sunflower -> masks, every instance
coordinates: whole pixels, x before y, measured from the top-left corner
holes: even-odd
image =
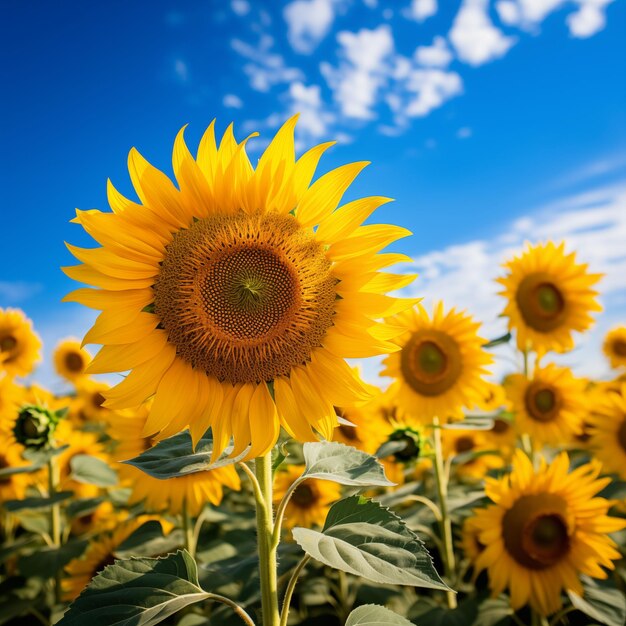
[[[603,351],[609,360],[611,367],[615,369],[626,366],[626,327],[622,327],[613,328],[606,336],[603,345]]]
[[[384,362],[386,367],[382,374],[398,379],[397,392],[397,403],[400,409],[408,415],[429,422],[434,418],[462,418],[463,408],[477,405],[485,395],[489,384],[482,377],[488,373],[486,367],[494,359],[481,347],[486,341],[477,334],[479,326],[468,314],[452,309],[445,313],[443,303],[437,303],[431,319],[424,307],[420,305],[389,320],[389,324],[405,331],[395,342],[401,350],[388,356]]]
[[[492,383],[486,383],[484,390],[484,394],[479,400],[477,405],[479,409],[489,412],[494,412],[506,407],[508,403],[505,391],[503,385]]]
[[[94,577],[106,567],[113,564],[115,560],[115,553],[118,548],[130,535],[147,521],[158,519],[153,516],[144,515],[124,522],[117,526],[113,531],[101,534],[91,541],[82,556],[74,559],[65,567],[65,572],[69,576],[62,580],[62,587],[64,599],[68,601],[75,599]]]
[[[79,535],[94,532],[100,532],[114,528],[127,517],[127,513],[124,511],[117,512],[109,500],[101,502],[91,510],[81,515],[74,517],[71,521],[71,532],[75,535]]]
[[[306,528],[323,525],[331,504],[341,497],[341,489],[339,485],[330,481],[314,479],[307,479],[296,488],[285,510],[284,527],[290,529],[296,526],[302,526]],[[280,469],[274,476],[274,492],[273,496],[275,504],[279,503],[291,485],[300,477],[304,470],[304,466],[297,466],[292,464]]]
[[[502,457],[494,450],[494,446],[489,440],[484,431],[454,427],[454,428],[442,428],[442,440],[444,456],[450,459],[457,459],[456,472],[461,477],[473,480],[483,479],[490,469],[500,469],[504,464]]]
[[[516,438],[515,429],[513,421],[502,415],[493,418],[493,426],[484,433],[488,448],[498,450],[504,458],[510,457],[516,446]]]
[[[608,576],[603,568],[614,569],[612,560],[621,558],[616,545],[606,534],[626,527],[626,520],[609,517],[607,513],[612,502],[600,497],[593,497],[610,482],[610,478],[597,479],[602,464],[594,462],[583,465],[568,473],[569,461],[566,453],[560,453],[548,467],[544,459],[536,472],[525,453],[518,450],[515,455],[511,474],[499,479],[487,479],[486,494],[495,504],[475,512],[475,523],[479,530],[478,539],[487,548],[476,558],[477,569],[488,569],[491,589],[495,597],[509,587],[512,607],[517,609],[528,603],[545,617],[561,608],[561,592],[564,588],[582,596],[584,592],[578,575],[583,574],[604,580]]]
[[[110,387],[108,384],[95,381],[85,377],[76,381],[76,396],[70,404],[70,418],[74,420],[78,426],[82,426],[86,423],[91,422],[102,422],[111,411],[104,406],[106,392]]]
[[[622,479],[626,480],[626,383],[621,386],[621,393],[610,391],[605,392],[588,417],[590,438],[588,442],[589,447],[593,450],[596,456],[603,464],[607,470],[619,474]]]
[[[144,502],[145,509],[156,512],[165,511],[174,514],[182,513],[184,502],[189,515],[197,516],[208,502],[216,506],[222,501],[224,487],[236,490],[240,490],[240,479],[233,464],[203,472],[198,472],[165,480],[153,478],[135,467],[122,463],[115,464],[122,482],[131,488],[129,503]],[[148,412],[148,408],[142,407],[136,412],[129,411],[111,412],[107,420],[107,430],[114,443],[113,459],[117,461],[129,460],[139,455],[154,445],[152,437],[142,437],[142,431]]]
[[[31,481],[31,477],[26,473],[15,473],[4,477],[0,477],[0,503],[13,499],[23,499],[27,488]],[[0,433],[0,470],[22,467],[30,464],[22,459],[23,447],[11,441]]]
[[[476,522],[478,518],[474,517],[469,517],[464,520],[461,531],[461,547],[467,559],[473,564],[485,548],[485,546],[480,541],[478,536],[480,531],[480,529]]]
[[[520,374],[510,376],[507,382],[507,394],[512,403],[515,416],[515,427],[519,433],[527,433],[535,444],[567,444],[576,435],[582,432],[582,423],[586,409],[585,384],[584,380],[575,378],[569,369],[550,364],[544,367],[537,367],[530,378]]]
[[[21,310],[8,308],[4,309],[0,308],[0,371],[4,371],[9,376],[27,376],[40,360],[41,340],[32,328],[32,323]]]
[[[24,389],[20,386],[14,383],[12,379],[6,376],[0,379],[0,434],[11,435],[16,418],[19,412],[19,407],[22,405],[24,396]]]
[[[534,350],[541,355],[548,351],[565,352],[571,350],[574,345],[572,331],[584,332],[593,322],[590,312],[600,311],[601,307],[595,298],[598,293],[591,288],[601,279],[601,274],[592,274],[587,271],[587,265],[575,263],[575,253],[565,254],[563,242],[557,246],[552,242],[533,246],[529,244],[521,257],[515,257],[503,266],[509,271],[506,276],[497,280],[505,289],[499,293],[508,299],[503,315],[509,317],[508,328],[517,330],[517,344],[520,350]]]
[[[75,220],[102,246],[93,250],[68,246],[83,264],[64,269],[71,278],[96,286],[96,290],[80,289],[65,298],[103,311],[84,341],[103,344],[87,372],[104,373],[131,370],[126,378],[106,394],[110,408],[131,408],[155,396],[143,435],[169,436],[189,426],[194,443],[212,426],[215,457],[234,439],[233,456],[250,447],[245,458],[263,455],[276,443],[281,425],[297,440],[315,440],[314,430],[329,441],[338,422],[332,406],[350,406],[368,395],[344,358],[374,356],[397,349],[389,340],[394,331],[377,320],[414,304],[385,294],[412,282],[413,277],[378,271],[408,257],[401,254],[377,254],[388,244],[410,233],[403,227],[361,224],[387,197],[362,198],[336,208],[343,195],[366,162],[340,166],[310,184],[320,157],[332,143],[316,146],[295,161],[294,150],[295,117],[285,123],[253,169],[245,152],[246,140],[237,144],[230,125],[217,148],[212,123],[203,137],[194,160],[180,132],[174,144],[173,167],[179,188],[132,149],[129,156],[129,172],[141,205],[127,199],[109,184],[109,202],[114,212],[78,211]]]
[[[53,359],[56,372],[62,377],[71,382],[73,382],[85,375],[85,370],[91,360],[91,354],[85,349],[81,345],[79,340],[74,338],[67,338],[60,341],[55,348],[53,355]]]

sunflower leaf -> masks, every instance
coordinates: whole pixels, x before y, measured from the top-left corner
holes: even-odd
[[[164,558],[133,558],[117,562],[108,566],[94,578],[70,607],[57,626],[77,626],[88,623],[92,626],[151,626],[159,623],[189,605],[209,599],[213,596],[199,586],[196,562],[186,551],[179,551]]]
[[[608,583],[602,583],[585,576],[583,579],[584,596],[581,597],[571,591],[567,592],[572,605],[579,611],[606,626],[622,626],[626,621],[626,598],[622,592]]]
[[[413,626],[413,623],[409,621],[405,618],[382,606],[370,604],[360,606],[352,611],[345,622],[345,626]]]
[[[19,500],[9,500],[5,501],[3,506],[8,510],[6,511],[15,512],[25,510],[48,508],[66,500],[73,496],[73,491],[62,491],[54,494],[50,497],[30,497]]]
[[[375,457],[349,446],[334,442],[321,442],[317,443],[305,443],[303,447],[304,458],[306,467],[302,477],[333,481],[343,485],[352,486],[391,486],[395,484],[386,478],[383,467]]]
[[[80,454],[73,457],[70,462],[71,474],[71,479],[81,483],[103,487],[115,486],[117,483],[117,473],[104,461],[96,457],[90,455]]]
[[[300,527],[293,529],[293,537],[307,554],[328,566],[362,577],[379,584],[394,584],[445,590],[449,590],[435,570],[431,557],[420,539],[399,517],[379,503],[359,496],[352,496],[335,503],[329,510],[322,532]]]
[[[164,440],[135,458],[123,462],[138,468],[145,473],[155,478],[164,480],[194,473],[207,471],[236,463],[245,456],[247,450],[237,457],[233,458],[226,458],[232,450],[232,446],[226,448],[222,457],[215,462],[211,464],[212,448],[212,437],[209,430],[200,440],[194,450],[189,432],[185,431]]]
[[[481,346],[486,349],[490,349],[498,346],[499,345],[507,343],[511,340],[512,336],[511,332],[507,332],[507,333],[488,342]]]

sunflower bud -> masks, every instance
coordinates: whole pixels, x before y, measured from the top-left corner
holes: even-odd
[[[55,412],[40,406],[34,405],[25,405],[20,411],[13,430],[16,440],[27,448],[40,449],[51,446],[55,430],[62,415],[62,412]]]
[[[422,450],[422,438],[420,432],[411,428],[403,428],[395,431],[389,437],[389,442],[395,442],[404,444],[403,448],[394,452],[393,456],[396,461],[406,463],[417,460]]]

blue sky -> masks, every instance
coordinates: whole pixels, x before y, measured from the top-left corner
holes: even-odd
[[[340,142],[322,162],[322,170],[353,160],[372,160],[350,195],[381,194],[397,199],[379,210],[375,220],[406,225],[415,235],[395,246],[412,255],[421,276],[411,290],[431,300],[441,297],[474,312],[487,323],[487,332],[497,332],[495,286],[487,281],[499,273],[498,264],[526,239],[566,238],[594,268],[607,273],[604,288],[605,317],[571,361],[602,375],[604,366],[597,357],[602,333],[612,324],[626,321],[626,111],[626,44],[623,36],[626,8],[624,0],[467,0],[457,1],[295,0],[288,2],[211,1],[178,3],[158,2],[56,3],[7,1],[0,8],[0,36],[3,64],[1,201],[4,227],[0,269],[0,306],[20,306],[33,318],[49,349],[59,336],[84,334],[93,314],[59,300],[73,286],[58,267],[73,262],[62,241],[90,245],[78,227],[69,224],[75,208],[106,208],[105,183],[109,176],[122,192],[133,195],[126,169],[127,151],[134,145],[154,164],[171,173],[171,146],[177,130],[188,122],[187,139],[193,145],[214,116],[221,131],[233,120],[240,138],[257,129],[262,137],[250,145],[253,162],[279,124],[293,112],[300,111],[299,148],[335,138]],[[52,381],[48,363],[39,376]]]

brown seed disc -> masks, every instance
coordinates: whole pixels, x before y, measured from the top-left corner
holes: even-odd
[[[78,353],[72,352],[68,352],[65,357],[65,365],[68,371],[73,372],[82,372],[84,368],[84,361],[82,356]]]
[[[401,350],[401,367],[405,381],[419,394],[427,396],[435,396],[443,394],[454,385],[462,372],[462,356],[456,341],[444,332],[435,330],[418,330]]]
[[[321,345],[328,328],[332,325],[337,283],[322,247],[291,215],[238,213],[233,215],[212,216],[195,222],[187,229],[177,232],[168,247],[154,286],[156,313],[181,358],[219,380],[234,383],[257,383],[288,375],[293,367],[307,363],[313,350]]]
[[[534,381],[527,387],[524,398],[525,405],[528,415],[533,419],[540,422],[548,422],[556,418],[561,410],[562,400],[559,390],[548,384],[538,381]]]
[[[561,290],[555,285],[552,277],[544,273],[535,273],[527,276],[521,281],[516,293],[516,301],[522,316],[527,325],[539,332],[549,332],[561,326],[566,316],[567,304]]]

